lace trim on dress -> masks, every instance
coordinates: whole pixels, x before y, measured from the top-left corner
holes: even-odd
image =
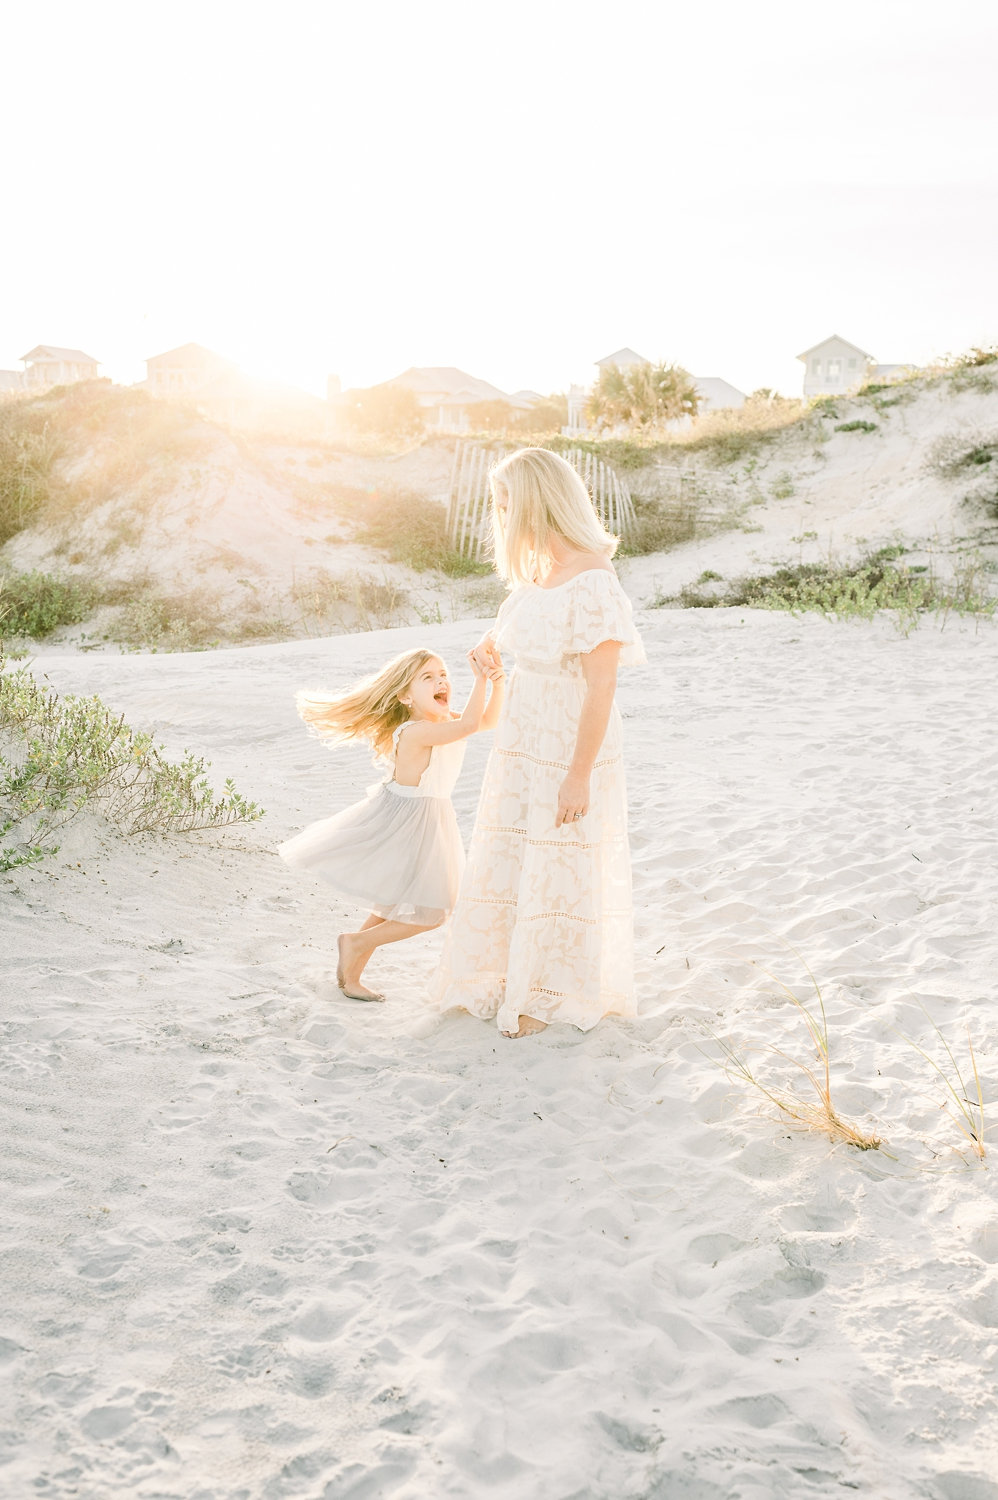
[[[588,841],[560,839],[540,839],[529,837],[523,829],[513,826],[491,825],[480,823],[477,828],[492,833],[516,835],[529,845],[536,847],[546,847],[569,848],[573,850],[599,848],[608,843],[616,842],[627,837],[626,833],[613,833],[600,840]]]
[[[558,999],[575,1000],[576,996],[570,993],[551,989],[531,983],[528,990],[529,994],[547,995]],[[601,996],[609,997],[619,1000],[627,1000],[631,998],[622,991],[615,991],[608,989],[601,990]]]
[[[533,764],[546,766],[568,771],[570,763],[540,758],[532,755],[528,752],[500,747],[495,747],[494,753],[499,756],[529,760]],[[593,771],[618,764],[621,759],[620,754],[594,762]]]

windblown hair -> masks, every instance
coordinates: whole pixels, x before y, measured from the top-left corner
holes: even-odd
[[[399,700],[426,662],[437,658],[435,652],[417,648],[401,654],[389,662],[377,673],[364,679],[344,693],[336,695],[308,692],[296,693],[296,706],[300,716],[318,736],[333,745],[351,739],[367,740],[378,756],[390,756],[394,729],[410,719],[410,710]]]
[[[548,449],[529,447],[517,451],[498,462],[490,471],[492,540],[497,571],[511,586],[534,581],[548,570],[552,561],[551,540],[560,539],[578,551],[614,556],[620,540],[608,533],[597,515],[583,480],[568,462]],[[496,504],[497,491],[503,494],[507,502],[504,514]]]

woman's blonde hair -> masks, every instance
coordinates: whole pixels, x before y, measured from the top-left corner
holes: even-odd
[[[559,538],[578,551],[614,556],[619,540],[608,532],[597,515],[583,480],[567,461],[547,449],[532,447],[519,450],[498,462],[490,471],[492,540],[497,571],[511,585],[532,582],[548,570],[552,563],[551,541]],[[496,504],[497,491],[506,498],[505,514]]]
[[[423,649],[415,649],[401,654],[389,662],[377,673],[366,678],[344,693],[336,695],[308,692],[296,693],[296,705],[299,715],[319,737],[333,744],[354,738],[367,740],[378,755],[390,755],[394,730],[411,717],[410,711],[400,698],[426,663],[439,658],[436,653]]]

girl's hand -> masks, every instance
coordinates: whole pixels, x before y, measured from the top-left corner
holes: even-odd
[[[486,675],[486,670],[478,658],[478,648],[470,648],[466,654],[476,680],[482,680]]]
[[[492,637],[488,634],[474,647],[472,653],[479,666],[486,672],[499,666],[501,670],[501,662]]]
[[[556,827],[578,821],[588,813],[590,792],[589,778],[570,773],[565,778],[559,790],[557,813],[555,823]]]
[[[493,664],[487,670],[487,675],[492,685],[504,681],[505,675],[501,656],[497,649],[493,647],[491,652]]]

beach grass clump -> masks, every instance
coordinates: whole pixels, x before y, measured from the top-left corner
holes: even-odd
[[[153,653],[198,651],[216,648],[225,639],[232,638],[234,621],[228,617],[220,601],[207,590],[196,590],[185,593],[162,592],[138,580],[131,596],[125,586],[119,587],[115,601],[121,604],[105,632],[105,639],[124,646]]]
[[[332,575],[324,571],[317,570],[304,579],[296,577],[290,593],[298,613],[302,629],[307,636],[329,633],[332,628],[365,631],[394,627],[409,604],[408,593],[387,576],[383,580],[357,574],[348,577]]]
[[[31,524],[48,497],[52,468],[62,449],[62,443],[48,412],[28,400],[12,400],[0,404],[0,546]]]
[[[418,571],[438,570],[451,577],[463,577],[491,572],[491,564],[467,557],[454,547],[448,533],[444,506],[403,490],[367,494],[352,508],[357,528],[357,539],[388,554],[391,560],[405,564]]]
[[[856,419],[835,425],[835,432],[846,433],[859,431],[865,433],[870,433],[878,430],[878,424],[860,419]]]
[[[780,1118],[795,1128],[824,1135],[835,1144],[844,1144],[862,1151],[879,1149],[883,1144],[881,1137],[845,1117],[833,1101],[828,1019],[821,990],[810,968],[802,959],[816,999],[808,1005],[785,983],[767,970],[763,970],[793,1003],[804,1022],[817,1059],[812,1062],[774,1046],[764,1049],[803,1076],[809,1086],[808,1096],[802,1096],[793,1087],[771,1084],[758,1076],[742,1053],[730,1043],[715,1036],[722,1053],[724,1069],[728,1074],[758,1093],[777,1109]]]
[[[685,432],[677,432],[667,445],[674,454],[699,454],[716,466],[727,466],[747,458],[756,457],[791,428],[809,426],[812,411],[799,400],[780,396],[769,390],[761,390],[751,394],[741,407],[719,409],[699,415]]]
[[[953,614],[994,617],[998,602],[984,586],[982,568],[970,559],[947,584],[936,578],[930,568],[923,571],[897,564],[904,548],[886,547],[851,565],[804,563],[775,569],[772,573],[733,580],[724,590],[704,592],[696,585],[683,587],[676,600],[661,599],[660,604],[676,602],[687,608],[740,607],[800,613],[815,612],[834,617],[871,619],[880,611],[896,611],[900,629],[911,629],[922,614],[933,613],[943,616]]]
[[[975,477],[985,471],[998,474],[998,432],[974,433],[951,433],[937,440],[930,451],[927,462],[928,469],[946,478],[960,478]]]
[[[0,872],[35,863],[57,852],[53,838],[68,821],[86,808],[99,812],[124,833],[186,833],[258,820],[263,810],[240,795],[230,779],[219,794],[207,780],[208,763],[191,752],[171,763],[149,735],[132,729],[97,697],[61,696],[22,667],[12,671],[0,653]]]
[[[78,624],[89,616],[100,601],[100,591],[95,585],[78,579],[61,577],[39,571],[11,573],[0,576],[0,634],[43,639],[61,626]]]
[[[672,501],[637,494],[633,496],[634,520],[621,542],[620,556],[638,556],[668,550],[695,538],[701,531],[700,507],[694,494]]]

